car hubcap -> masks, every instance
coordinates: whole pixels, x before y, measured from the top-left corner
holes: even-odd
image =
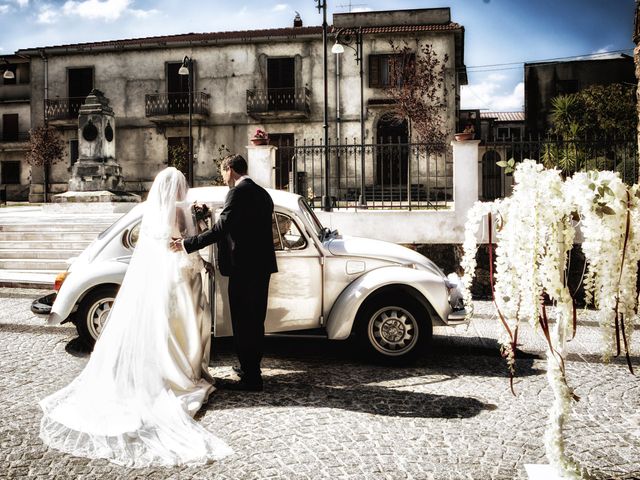
[[[110,297],[101,299],[93,304],[88,313],[87,323],[89,332],[96,341],[103,329],[115,298]]]
[[[369,340],[376,350],[386,355],[393,356],[397,356],[405,354],[415,346],[418,338],[418,325],[415,319],[411,313],[403,308],[392,306],[387,306],[377,311],[370,319],[368,331]]]

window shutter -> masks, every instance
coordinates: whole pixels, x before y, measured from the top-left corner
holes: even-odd
[[[380,59],[379,55],[369,55],[369,88],[378,88],[380,85],[380,70],[379,59]]]

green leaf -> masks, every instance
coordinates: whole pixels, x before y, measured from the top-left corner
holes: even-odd
[[[501,160],[497,162],[496,161],[496,165],[503,168],[506,168],[508,165],[507,161]]]

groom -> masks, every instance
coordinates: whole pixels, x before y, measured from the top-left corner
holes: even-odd
[[[219,219],[211,229],[199,235],[173,241],[170,246],[175,252],[183,248],[189,254],[216,242],[218,247],[218,263],[221,274],[229,277],[228,292],[235,347],[242,371],[240,382],[226,382],[222,387],[234,390],[253,391],[262,391],[263,387],[260,366],[263,353],[264,325],[267,308],[269,282],[271,274],[277,272],[276,260],[272,236],[273,203],[268,192],[247,176],[247,162],[241,155],[229,155],[221,162],[221,173],[225,183],[230,187]]]

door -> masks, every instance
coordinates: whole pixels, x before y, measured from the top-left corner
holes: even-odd
[[[377,186],[384,187],[407,186],[408,162],[409,151],[408,148],[408,123],[406,119],[399,119],[391,114],[384,114],[378,123],[377,128],[376,165],[376,174]]]
[[[267,87],[268,109],[270,111],[295,110],[295,62],[293,57],[288,58],[267,58]]]
[[[269,144],[278,147],[276,151],[275,166],[275,188],[278,189],[293,191],[289,189],[290,177],[294,155],[294,134],[290,134],[269,134]]]
[[[19,118],[18,114],[3,114],[2,137],[2,141],[18,141],[19,131]]]
[[[167,91],[168,113],[173,114],[184,113],[188,113],[188,94],[189,90],[188,79],[189,75],[179,75],[179,70],[182,66],[182,62],[167,63]]]
[[[267,316],[265,324],[265,333],[271,333],[319,328],[322,311],[322,269],[319,253],[315,246],[303,233],[300,222],[288,214],[277,212],[274,216],[272,227],[273,237],[277,260],[278,272],[272,275],[270,280]],[[228,298],[228,278],[221,275],[216,264],[215,275],[215,326],[216,336],[232,336]]]
[[[69,101],[68,110],[69,118],[74,118],[78,116],[80,107],[94,87],[93,78],[93,67],[87,67],[85,68],[69,68],[67,72],[68,74],[68,93]]]

